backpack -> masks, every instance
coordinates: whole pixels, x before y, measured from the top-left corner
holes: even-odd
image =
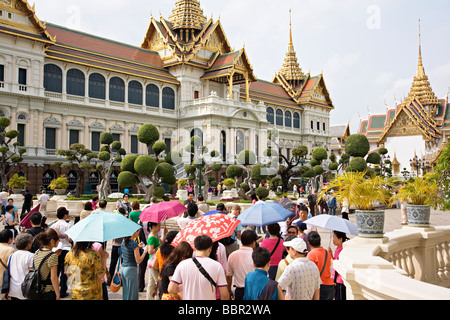
[[[48,255],[43,258],[37,269],[33,267],[26,275],[23,282],[21,286],[22,293],[25,298],[29,300],[39,300],[44,291],[45,287],[41,279],[40,270],[44,262],[54,253],[50,252]],[[50,273],[47,279],[44,283],[47,283],[50,278]]]

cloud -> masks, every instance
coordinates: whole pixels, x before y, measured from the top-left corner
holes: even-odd
[[[383,72],[379,74],[375,80],[376,84],[381,85],[387,84],[392,80],[394,76],[393,72]]]

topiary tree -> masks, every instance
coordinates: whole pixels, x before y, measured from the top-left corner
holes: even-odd
[[[18,164],[23,161],[23,154],[27,152],[25,148],[19,148],[19,142],[11,142],[19,136],[20,132],[17,130],[13,130],[5,131],[10,125],[10,120],[6,117],[0,117],[0,156],[1,154],[0,163],[0,177],[3,185],[6,185],[10,176],[15,173]]]
[[[244,171],[243,171],[242,167],[241,167],[237,165],[229,165],[226,170],[226,174],[227,178],[234,179],[235,181],[235,188],[238,189],[238,180],[241,176],[242,177]]]
[[[63,167],[67,169],[71,169],[76,171],[77,175],[77,180],[75,192],[76,193],[76,197],[80,197],[83,191],[82,179],[86,170],[91,170],[94,166],[90,161],[93,159],[97,158],[97,154],[93,153],[90,149],[87,149],[84,145],[79,143],[71,144],[68,150],[59,150],[55,153],[58,155],[65,156],[66,164],[59,161],[53,163],[52,165],[57,166]]]
[[[310,165],[312,169],[313,174],[314,174],[312,178],[311,177],[313,183],[314,189],[319,189],[319,186],[322,185],[323,180],[323,176],[324,170],[321,164],[322,164],[323,160],[324,160],[328,159],[328,155],[327,151],[323,148],[322,147],[318,147],[313,150],[312,154],[312,158],[310,161]]]
[[[102,145],[97,157],[101,162],[97,165],[96,170],[100,173],[101,181],[97,187],[98,193],[100,199],[105,199],[111,192],[110,181],[113,170],[114,163],[121,163],[122,157],[126,155],[126,151],[122,147],[120,141],[114,141],[112,133],[107,132],[103,132],[100,137],[100,142]]]
[[[258,187],[257,189],[256,187],[255,193],[260,200],[261,198],[261,200],[268,197],[269,195],[269,190],[266,188],[262,187]]]
[[[149,154],[140,156],[132,155],[128,155],[121,161],[121,168],[122,172],[119,175],[118,182],[121,187],[128,187],[135,186],[145,194],[144,201],[150,201],[154,188],[159,187],[161,183],[166,183],[171,185],[176,183],[175,171],[171,164],[162,159],[157,158],[166,148],[165,143],[161,142],[155,143],[159,138],[159,131],[153,124],[145,124],[140,129],[138,133],[138,140],[147,145]],[[152,157],[150,150],[155,154]]]
[[[354,157],[350,162],[348,169],[348,171],[355,172],[363,172],[367,170],[367,164],[364,158],[360,157]]]
[[[370,149],[370,144],[367,137],[365,135],[361,134],[353,134],[348,137],[345,143],[345,152],[352,157],[359,157],[363,158],[366,156]]]

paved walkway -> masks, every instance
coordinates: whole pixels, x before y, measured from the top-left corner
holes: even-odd
[[[385,211],[385,226],[384,230],[386,234],[387,233],[402,228],[401,221],[401,213],[400,209],[390,209]],[[442,212],[444,211],[438,211],[431,209],[431,226],[443,226],[450,225],[450,211]],[[335,247],[332,242],[331,237],[331,231],[319,228],[318,231],[321,236],[322,240],[322,246],[326,248],[330,246],[334,251]],[[110,300],[122,300],[122,294],[121,290],[117,293],[112,293],[110,291],[108,295]],[[140,293],[139,300],[146,300],[146,291]],[[350,214],[348,219],[352,222],[356,224],[355,218],[355,214]],[[109,242],[107,248],[109,250],[111,250],[111,242]],[[355,236],[349,236],[349,238],[353,238]],[[71,298],[66,298],[63,300],[68,300]],[[48,222],[52,221],[51,217]],[[3,224],[0,228],[3,229]],[[109,266],[109,260],[107,265]]]

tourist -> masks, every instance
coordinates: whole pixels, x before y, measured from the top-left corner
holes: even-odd
[[[315,264],[306,258],[307,248],[305,241],[304,241],[298,237],[290,241],[283,243],[288,249],[289,256],[293,259],[293,262],[288,265],[282,274],[278,281],[279,284],[286,293],[286,295],[291,300],[318,300],[320,291],[321,280],[318,268]]]
[[[124,194],[123,199],[124,200],[118,199],[117,198],[116,205],[116,210],[117,210],[121,207],[122,207],[127,211],[127,217],[132,210],[130,202],[128,201],[129,199],[129,194]]]
[[[109,255],[109,254],[106,250],[106,242],[101,243],[99,242],[93,242],[91,246],[92,249],[99,253],[102,258],[103,269],[104,271],[104,276],[101,277],[102,295],[104,301],[105,299],[105,301],[109,300],[108,293],[108,287],[107,283],[111,283],[109,272],[106,266],[106,260],[108,259]],[[105,278],[106,275],[106,280]]]
[[[209,258],[213,244],[212,239],[206,235],[196,237],[194,241],[195,255],[192,259],[188,259],[180,262],[176,268],[168,288],[168,293],[178,293],[181,285],[183,289],[183,300],[216,300],[216,288],[219,288],[221,300],[229,300],[229,296],[224,269],[220,263]],[[202,273],[201,269],[207,271]]]
[[[91,202],[92,204],[92,210],[96,210],[98,207],[99,197],[96,195],[95,194],[92,198]]]
[[[240,240],[243,228],[241,224],[240,222],[230,237],[225,238],[219,241],[225,246],[226,250],[226,252],[227,258],[233,252],[239,249],[239,245],[238,241]],[[241,212],[241,208],[240,206],[235,204],[232,208],[231,213],[227,214],[232,218],[237,219]]]
[[[38,199],[38,201],[40,205],[39,210],[45,218],[47,209],[47,204],[50,199],[50,197],[46,194],[45,190],[42,190],[42,192]]]
[[[290,225],[287,229],[287,233],[286,235],[287,237],[292,236],[298,236],[298,227],[295,225]]]
[[[308,235],[306,232],[308,231],[308,227],[314,227],[303,222],[299,222],[298,224],[298,228],[299,232],[298,237],[304,240],[307,245],[307,250],[308,252],[311,251],[311,248],[308,241]]]
[[[141,213],[142,213],[142,210],[140,210],[140,205],[139,201],[135,200],[136,201],[133,201],[131,205],[132,211],[129,213],[128,218],[134,222],[137,223],[139,222]]]
[[[173,250],[169,255],[162,265],[160,274],[161,276],[161,280],[159,283],[159,292],[161,300],[181,300],[182,296],[182,291],[175,293],[168,293],[168,287],[176,268],[180,262],[187,259],[192,258],[193,254],[193,250],[188,242],[180,242]]]
[[[14,237],[13,232],[9,229],[5,229],[1,231],[0,232],[0,283],[2,283],[3,277],[3,272],[6,270],[8,262],[9,257],[15,250],[15,249],[12,245],[12,244]],[[4,300],[3,295],[2,296],[1,300]]]
[[[311,215],[314,216],[316,215],[317,201],[318,196],[317,193],[317,189],[313,194],[311,190],[310,189],[310,193],[309,193],[307,198]]]
[[[88,216],[92,213],[94,209],[93,210],[93,205],[91,201],[87,201],[84,205],[84,209],[81,211],[79,216],[80,218],[80,220],[82,220]]]
[[[16,237],[18,232],[17,231],[15,227],[15,226],[19,225],[19,222],[15,220],[14,215],[14,206],[10,205],[7,205],[5,209],[6,212],[3,218],[3,220],[4,228],[10,230],[13,234],[13,239]]]
[[[284,240],[285,252],[283,255],[283,259],[279,262],[275,279],[277,282],[278,280],[285,269],[289,264],[293,262],[293,260],[290,256],[288,251],[289,247],[286,246],[285,243],[293,240],[298,237],[295,235],[288,235]]]
[[[341,214],[343,219],[349,220],[349,216],[348,218],[349,212],[349,203],[347,198],[344,198],[341,204]]]
[[[336,197],[333,190],[331,190],[330,193],[330,200],[328,202],[328,206],[330,214],[335,216],[336,214],[337,202]]]
[[[66,235],[66,231],[72,227],[72,223],[68,220],[69,216],[69,211],[64,207],[59,207],[57,210],[57,221],[50,227],[58,232],[60,240],[59,249],[61,249],[61,253],[58,257],[58,267],[57,271],[60,278],[60,288],[61,286],[60,295],[61,298],[68,296],[67,289],[67,277],[64,271],[64,265],[65,257],[71,248],[71,239]]]
[[[125,237],[121,245],[122,259],[123,257],[120,273],[122,284],[122,288],[123,300],[139,300],[139,288],[138,269],[138,265],[142,262],[145,257],[147,253],[147,247],[143,242],[139,243],[132,239],[137,237],[139,233],[138,229],[133,235],[129,237]],[[140,253],[139,248],[143,249],[142,253]]]
[[[265,248],[257,247],[253,250],[252,259],[255,269],[253,272],[248,273],[245,279],[245,287],[244,300],[284,300],[284,295],[278,283],[268,277],[268,271],[270,267],[271,256],[269,251]]]
[[[180,228],[181,229],[182,229],[188,224],[196,219],[198,211],[198,205],[192,202],[187,204],[187,217],[180,217],[177,219],[177,223]]]
[[[125,238],[121,237],[123,238],[117,238],[112,240],[112,246],[110,258],[109,275],[110,275],[108,279],[107,283],[109,286],[112,278],[113,278],[119,257],[120,253],[120,249],[122,245],[122,243]],[[119,214],[126,215],[126,212],[124,208],[120,208],[119,210]],[[95,211],[101,210],[102,203],[102,199],[99,203],[100,208]],[[140,243],[141,241],[137,242]]]
[[[26,214],[30,212],[32,207],[33,207],[33,195],[28,191],[30,190],[26,189],[25,192],[23,199],[22,211],[21,214],[20,219],[22,220],[26,215]]]
[[[208,212],[209,212],[209,206],[204,199],[203,195],[199,195],[197,200],[197,204],[199,212],[197,216],[198,217]]]
[[[194,203],[195,203],[194,199],[194,195],[191,191],[190,193],[189,191],[187,200],[184,201],[183,205],[187,207],[189,205],[187,204]]]
[[[103,251],[102,255],[91,247],[91,242],[76,242],[73,247],[67,254],[65,258],[65,271],[70,280],[71,296],[71,300],[102,300],[103,296],[102,291],[102,279],[105,274],[107,252]]]
[[[158,274],[158,286],[157,284],[158,290],[160,289],[159,283],[161,280],[161,270],[163,265],[165,261],[174,249],[174,248],[171,244],[173,240],[176,236],[178,233],[178,231],[172,230],[173,231],[168,231],[168,233],[155,254],[155,258],[152,266],[151,267],[156,270],[157,270]],[[161,298],[161,292],[159,292],[157,297]]]
[[[38,269],[43,259],[47,258],[40,270],[41,282],[43,284],[44,292],[39,300],[61,300],[58,278],[58,255],[52,250],[56,249],[60,241],[58,233],[55,229],[49,228],[45,232],[39,233],[36,237],[40,245],[40,249],[34,254],[33,263],[34,268]]]
[[[158,235],[161,229],[161,223],[148,222],[147,227],[149,234],[147,238],[147,251],[149,256],[148,265],[150,269],[149,275],[147,283],[147,300],[154,300],[156,296],[158,287],[158,270],[153,269],[153,263],[156,258],[156,253],[160,245],[161,241]],[[165,228],[164,237],[167,233],[169,229]]]
[[[147,208],[148,207],[152,206],[152,205],[157,203],[158,202],[156,197],[153,196],[152,198],[151,196],[150,203],[145,205],[143,209],[143,210]]]
[[[299,219],[294,222],[297,227],[298,227],[304,223],[304,221],[308,220],[308,208],[304,205],[300,205],[298,206],[299,214]],[[315,226],[311,225],[307,225],[307,229],[303,231],[306,235],[310,233],[312,231],[317,231],[317,229]]]
[[[346,300],[346,288],[344,284],[343,280],[340,274],[333,268],[332,273],[332,277],[334,281],[335,287],[335,300]],[[349,240],[345,233],[337,231],[333,231],[333,244],[337,247],[334,253],[333,260],[339,260],[339,256],[343,248],[343,242]],[[330,247],[329,249],[330,253],[331,251]]]
[[[401,204],[401,218],[402,216],[401,222],[402,220],[401,225],[408,225],[407,210],[407,201],[402,201]]]
[[[316,264],[319,271],[322,282],[320,286],[320,300],[334,300],[334,282],[331,276],[331,267],[333,258],[331,254],[325,249],[321,245],[321,239],[318,233],[313,231],[308,234],[308,241],[310,245],[312,250],[308,253],[307,258]]]
[[[14,199],[10,198],[7,199],[7,205],[5,206],[11,205],[9,206],[13,206],[13,214],[14,220],[15,222],[19,222],[19,219],[18,208],[14,203]]]
[[[92,211],[92,214],[101,213],[107,212],[106,208],[108,203],[106,200],[100,200],[98,204],[98,208],[97,209]]]
[[[253,264],[252,255],[253,251],[257,244],[257,239],[258,237],[255,231],[251,230],[242,231],[241,240],[242,245],[239,250],[233,252],[229,255],[228,260],[227,278],[229,295],[236,300],[243,300],[245,287],[245,277],[249,272],[253,272],[255,268]],[[235,289],[234,294],[232,289],[233,279]]]
[[[33,262],[34,254],[29,251],[32,245],[33,239],[33,235],[26,233],[22,233],[18,235],[15,244],[17,251],[10,255],[10,287],[8,295],[11,300],[26,300],[22,293],[21,286],[27,273],[33,266]]]
[[[43,218],[41,213],[39,211],[32,213],[30,216],[30,222],[32,226],[24,232],[30,234],[33,238],[34,239],[31,247],[29,250],[31,253],[35,253],[39,248],[39,244],[37,240],[35,238],[39,233],[44,232],[45,232],[45,228],[42,225]]]
[[[270,267],[268,272],[270,279],[274,280],[276,276],[278,265],[282,258],[283,250],[284,252],[283,240],[280,235],[280,227],[278,223],[274,223],[267,226],[268,231],[269,233],[269,237],[263,240],[260,246],[269,250],[271,256],[270,263]]]
[[[218,205],[217,203],[216,210],[220,212],[217,213],[228,214],[228,212],[227,208],[224,203],[219,203]]]

